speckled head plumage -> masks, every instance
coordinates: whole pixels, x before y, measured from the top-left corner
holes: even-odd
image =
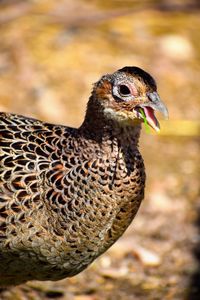
[[[118,72],[126,73],[136,77],[136,78],[140,78],[146,85],[154,89],[152,90],[157,90],[157,86],[155,81],[153,77],[148,73],[142,69],[138,67],[132,66],[134,67],[127,66],[122,68],[117,71]]]
[[[133,126],[144,121],[144,115],[149,125],[157,131],[159,130],[159,123],[155,116],[154,111],[160,111],[167,117],[168,114],[167,109],[161,100],[157,92],[156,82],[150,74],[137,67],[125,67],[120,69],[114,73],[105,75],[94,85],[93,97],[100,105],[107,119],[111,119],[116,121],[123,125],[124,124],[128,124]]]

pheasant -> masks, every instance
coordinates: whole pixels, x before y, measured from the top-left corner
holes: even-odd
[[[0,286],[16,285],[31,280],[58,280],[78,274],[109,248],[124,232],[130,224],[137,212],[144,196],[145,178],[145,170],[143,160],[138,148],[138,143],[142,122],[147,122],[154,130],[159,131],[159,123],[153,113],[157,110],[168,116],[167,108],[159,98],[155,81],[148,73],[137,67],[125,67],[112,74],[105,75],[95,84],[87,105],[85,118],[80,128],[74,128],[46,123],[38,120],[10,113],[0,113]]]

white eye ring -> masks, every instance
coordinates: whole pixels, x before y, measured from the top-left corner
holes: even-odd
[[[122,84],[118,86],[118,91],[120,95],[124,97],[131,96],[131,92],[128,86],[124,84]]]
[[[130,89],[127,85],[122,83],[122,84],[115,85],[113,88],[113,95],[117,97],[119,99],[123,100],[127,100],[131,98],[132,98],[132,94]]]

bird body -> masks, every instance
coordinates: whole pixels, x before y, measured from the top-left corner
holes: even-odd
[[[145,104],[142,88],[148,87],[145,93],[152,87],[154,94],[155,86],[152,77],[148,77],[148,82],[138,73],[139,67],[128,71],[123,69],[111,75],[104,76],[94,87],[93,92],[89,100],[84,122],[78,129],[57,125],[50,124],[37,120],[13,114],[0,113],[0,267],[0,286],[4,286],[21,283],[30,280],[56,280],[75,275],[84,269],[96,258],[108,249],[123,233],[130,224],[137,212],[144,195],[145,177],[145,171],[142,157],[138,149],[138,144],[142,120],[137,109],[138,101],[144,101],[139,105]],[[158,126],[157,120],[151,113],[156,100],[144,108],[151,119],[153,126]],[[122,99],[124,94],[128,93],[129,89],[134,101]],[[162,102],[158,101],[157,106],[159,110],[166,110]],[[122,96],[120,101],[116,86],[120,86]],[[136,94],[140,90],[140,100]],[[142,78],[143,82],[138,86]],[[134,70],[135,74],[129,71]]]

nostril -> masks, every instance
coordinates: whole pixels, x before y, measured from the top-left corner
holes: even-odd
[[[147,97],[148,97],[150,101],[155,102],[153,103],[160,101],[160,99],[157,92],[147,92]]]

